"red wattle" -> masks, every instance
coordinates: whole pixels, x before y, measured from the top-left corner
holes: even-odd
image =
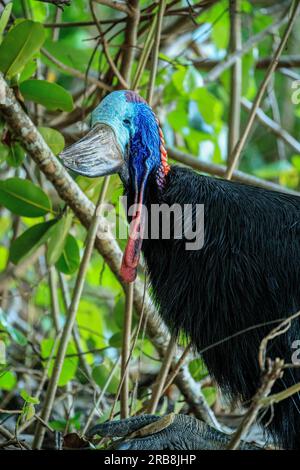
[[[134,281],[136,277],[137,273],[137,268],[139,263],[140,253],[142,242],[142,229],[143,225],[142,220],[141,205],[139,205],[135,215],[132,220],[131,225],[131,233],[130,233],[123,257],[120,271],[120,275],[124,282],[129,283]]]

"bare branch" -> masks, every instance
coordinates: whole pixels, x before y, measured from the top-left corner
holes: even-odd
[[[122,2],[114,0],[92,0],[96,3],[107,6],[111,8],[122,12],[126,14],[131,16],[132,15],[132,11],[131,10],[126,4],[126,2]]]
[[[126,299],[124,319],[123,334],[122,350],[121,363],[121,379],[123,382],[121,390],[121,417],[126,419],[129,415],[129,406],[128,402],[129,388],[129,373],[128,362],[130,358],[130,344],[131,340],[132,318],[133,295],[134,289],[134,283],[130,283],[126,288],[125,295],[126,293]]]
[[[88,83],[96,85],[98,88],[103,89],[107,91],[111,91],[112,89],[113,88],[102,81],[98,79],[97,79],[90,75],[86,75],[78,70],[66,65],[57,59],[49,53],[46,49],[42,48],[41,53],[46,57],[54,64],[58,67],[63,71],[71,75],[84,81],[87,81]]]
[[[238,449],[242,438],[247,434],[251,426],[257,418],[259,412],[263,407],[263,399],[267,397],[270,393],[273,386],[277,379],[282,376],[283,361],[277,358],[274,362],[270,361],[269,362],[268,368],[263,377],[261,386],[255,395],[248,410],[245,415],[240,425],[237,430],[234,434],[227,448],[229,450],[234,450]]]
[[[138,26],[140,18],[139,1],[137,0],[128,0],[128,6],[131,12],[132,12],[131,16],[128,16],[126,28],[125,33],[125,38],[123,48],[123,54],[121,66],[121,74],[124,79],[127,83],[130,83],[130,75],[135,54],[135,50],[137,41],[137,34]]]
[[[208,74],[204,79],[204,83],[207,84],[216,81],[224,71],[231,67],[235,62],[239,58],[243,56],[249,52],[256,44],[260,43],[264,38],[270,34],[275,31],[287,22],[287,14],[285,13],[282,17],[266,28],[261,32],[251,37],[248,41],[243,44],[243,48],[229,55],[225,60],[214,67]]]
[[[300,154],[300,142],[293,137],[276,122],[270,118],[267,114],[264,113],[262,109],[258,108],[256,111],[256,118],[268,129],[283,141],[287,144],[296,152]],[[241,103],[243,107],[249,111],[252,109],[253,104],[245,98],[242,98]]]
[[[47,425],[53,406],[60,376],[64,362],[68,345],[76,319],[77,312],[85,280],[85,277],[94,245],[100,220],[100,210],[107,186],[104,182],[95,211],[87,236],[85,250],[80,265],[79,271],[76,280],[73,295],[59,344],[56,358],[54,362],[53,369],[47,390],[44,404],[40,418]],[[42,445],[45,429],[40,422],[37,426],[34,438],[33,445],[33,449],[40,449],[41,445]]]
[[[166,0],[160,0],[158,16],[157,20],[153,51],[152,54],[152,63],[148,91],[147,100],[150,105],[152,104],[153,95],[156,77],[157,72],[158,60],[160,42],[163,18],[166,6]]]
[[[262,99],[264,95],[272,75],[276,68],[278,60],[287,42],[289,36],[291,32],[295,21],[297,16],[298,8],[299,4],[299,0],[295,0],[292,4],[289,21],[279,45],[275,53],[272,61],[260,86],[252,107],[249,118],[246,125],[245,129],[234,150],[230,159],[230,164],[226,172],[225,176],[228,180],[231,178],[235,168],[236,167],[247,140],[253,124],[255,119],[256,112],[260,105]]]
[[[194,156],[185,153],[173,148],[167,148],[168,153],[169,157],[181,163],[190,167],[208,174],[217,176],[224,177],[226,170],[226,166],[205,162],[200,160]],[[289,189],[279,185],[256,177],[242,172],[237,170],[235,170],[232,176],[233,180],[258,187],[279,192],[283,192],[289,194],[300,196],[300,193]]]
[[[239,139],[240,133],[240,111],[241,107],[240,103],[241,99],[242,83],[242,62],[240,57],[238,57],[232,66],[230,80],[230,94],[228,132],[228,146],[227,151],[228,161],[236,144]],[[230,6],[230,42],[229,49],[230,53],[234,53],[242,49],[241,28],[240,0],[230,0],[229,4]]]
[[[174,354],[176,349],[176,345],[177,341],[176,338],[171,338],[165,354],[165,356],[158,375],[154,384],[151,399],[149,404],[148,411],[151,414],[155,414],[157,406],[163,390],[173,359]]]

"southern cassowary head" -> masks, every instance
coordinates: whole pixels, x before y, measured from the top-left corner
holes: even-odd
[[[134,280],[141,250],[144,221],[143,206],[145,189],[150,175],[154,174],[158,186],[162,186],[169,169],[163,136],[158,120],[149,105],[139,95],[132,91],[115,91],[106,96],[93,112],[91,118],[91,130],[87,135],[63,151],[61,157],[66,167],[77,173],[89,177],[95,177],[118,173],[126,187],[133,193],[135,209],[131,224],[131,230],[121,268],[121,275],[125,281],[130,282]]]

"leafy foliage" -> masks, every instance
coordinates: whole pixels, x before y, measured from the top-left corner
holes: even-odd
[[[0,347],[5,346],[5,361],[0,362],[0,398],[12,409],[19,405],[20,417],[13,417],[16,430],[26,422],[31,433],[35,432],[35,414],[45,399],[45,388],[53,373],[54,362],[58,352],[59,333],[66,321],[68,310],[85,245],[86,231],[41,173],[12,131],[0,116],[0,302]],[[138,27],[138,46],[132,48],[124,43],[126,23],[122,12],[94,2],[94,9],[106,42],[104,47],[87,1],[76,0],[59,12],[53,4],[31,0],[13,0],[0,10],[0,68],[20,103],[57,159],[63,148],[78,139],[88,127],[90,110],[107,94],[101,83],[116,90],[121,85],[112,64],[120,71],[123,51],[135,50],[135,55],[128,80],[135,80],[137,71],[141,69],[138,91],[146,99],[150,80],[151,60],[145,61],[145,68],[141,67],[141,57],[148,43],[152,25],[158,10],[157,3],[144,0],[140,2],[142,20]],[[230,40],[230,18],[227,0],[222,0],[200,8],[197,1],[167,2],[167,11],[164,18],[153,105],[161,122],[167,146],[173,146],[208,164],[226,164],[228,159],[227,143],[231,93],[231,68],[224,70],[217,79],[211,82],[206,81],[210,69],[226,59]],[[103,421],[109,417],[120,383],[121,369],[118,361],[123,345],[125,299],[122,287],[102,256],[94,250],[85,280],[84,290],[78,307],[76,327],[67,348],[59,381],[59,391],[50,422],[52,429],[64,432],[82,430],[94,403],[94,394],[105,388],[101,404],[103,415],[99,419]],[[252,175],[281,184],[295,190],[300,190],[300,155],[257,121],[238,168]],[[146,409],[151,391],[161,364],[161,358],[144,330],[139,332],[130,363],[130,393],[132,414]],[[300,103],[293,104],[291,80],[279,67],[262,107],[266,115],[275,121],[281,116],[281,125],[291,135],[297,137],[300,133]],[[265,72],[260,61],[274,54],[274,35],[267,34],[242,56],[241,84],[242,96],[253,102]],[[241,7],[243,44],[276,20],[284,11],[284,5],[259,7],[247,0],[242,0]],[[215,384],[202,360],[191,354],[187,361],[187,373],[193,383],[193,390],[202,388],[207,405],[217,410],[224,405],[219,399]],[[185,400],[180,389],[173,384],[164,394],[157,409],[161,413],[172,410],[193,413],[193,408]],[[117,202],[121,192],[119,179],[111,177],[105,200],[116,207],[117,220],[108,221],[121,227],[126,225],[124,210]],[[97,202],[103,181],[79,177],[75,180],[90,200]],[[284,53],[288,56],[298,54],[299,21]],[[71,402],[71,410],[62,406],[60,400],[64,392]],[[241,130],[245,127],[249,112],[241,108]],[[138,326],[138,318],[134,313],[133,332]],[[118,397],[114,412],[120,411],[120,401]],[[124,238],[117,241],[124,250]]]

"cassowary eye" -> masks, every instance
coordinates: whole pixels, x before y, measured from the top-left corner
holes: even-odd
[[[128,127],[130,126],[130,120],[125,118],[123,121],[123,124]]]

